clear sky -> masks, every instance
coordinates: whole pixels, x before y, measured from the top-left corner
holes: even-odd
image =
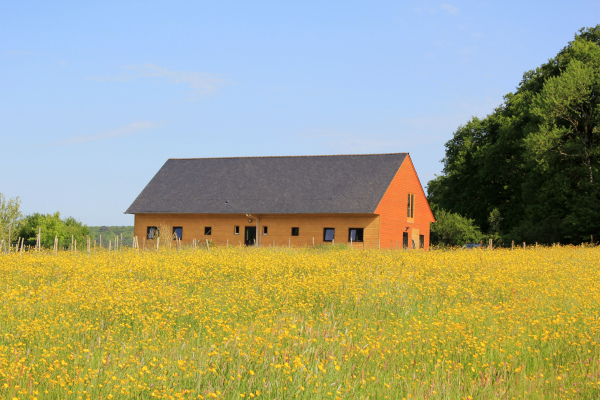
[[[484,117],[502,103],[503,94],[514,91],[525,71],[538,67],[566,46],[580,28],[600,24],[600,0],[492,1],[176,1],[0,1],[0,192],[9,197],[20,196],[24,214],[59,212],[89,225],[133,225],[133,216],[123,213],[168,158],[343,154],[409,152],[424,186],[441,171],[445,141],[472,116]]]

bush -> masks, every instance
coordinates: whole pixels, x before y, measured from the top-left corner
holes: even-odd
[[[456,213],[447,212],[443,209],[435,209],[434,214],[436,219],[436,223],[432,224],[431,231],[431,243],[437,246],[459,246],[469,242],[479,242],[484,238],[478,226],[474,224],[474,220],[466,218]]]

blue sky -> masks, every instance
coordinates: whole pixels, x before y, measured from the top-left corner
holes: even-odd
[[[600,1],[544,1],[186,1],[36,1],[24,2],[0,0],[0,192],[9,197],[20,196],[24,214],[59,212],[64,216],[73,216],[88,225],[133,225],[133,216],[122,214],[168,158],[409,152],[424,186],[441,171],[445,141],[472,116],[484,117],[500,104],[504,94],[515,90],[525,71],[538,67],[565,46],[579,29],[600,23]]]

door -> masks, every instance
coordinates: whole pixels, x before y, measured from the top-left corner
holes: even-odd
[[[409,234],[408,236],[408,232],[403,232],[403,248],[406,249],[407,249],[409,244],[408,240]]]
[[[256,226],[246,226],[245,229],[245,245],[247,246],[251,246],[255,245],[256,241]]]

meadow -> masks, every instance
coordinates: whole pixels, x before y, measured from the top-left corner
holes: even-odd
[[[250,399],[597,399],[600,395],[600,247],[544,247],[510,250],[398,251],[360,250],[336,247],[315,249],[213,248],[138,252],[134,250],[83,252],[34,252],[0,254],[0,399]]]

